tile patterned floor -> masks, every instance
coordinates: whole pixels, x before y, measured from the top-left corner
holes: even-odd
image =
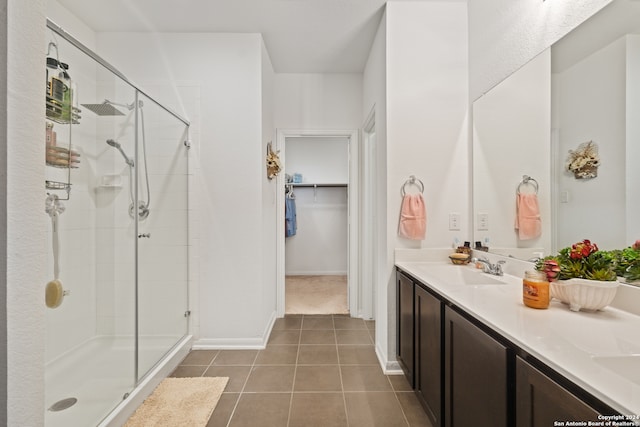
[[[228,376],[230,380],[207,426],[216,427],[432,427],[404,376],[385,376],[380,368],[374,349],[374,322],[350,318],[345,315],[289,315],[276,321],[267,347],[263,350],[197,350],[190,353],[172,375],[176,377],[195,376]]]

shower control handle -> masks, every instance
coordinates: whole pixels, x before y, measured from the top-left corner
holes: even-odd
[[[141,233],[143,234],[138,234],[138,238],[150,238],[151,236],[151,234],[149,233]]]

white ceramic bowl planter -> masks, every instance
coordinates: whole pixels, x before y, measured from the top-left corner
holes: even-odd
[[[578,278],[551,282],[551,296],[567,304],[572,311],[578,311],[582,309],[591,310],[599,310],[609,305],[615,296],[619,283],[618,281],[601,281]]]

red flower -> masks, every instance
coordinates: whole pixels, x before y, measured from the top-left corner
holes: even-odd
[[[581,242],[579,242],[573,245],[572,246],[569,254],[570,258],[575,260],[579,259],[586,258],[592,253],[593,253],[599,250],[596,244],[592,244],[587,238]]]

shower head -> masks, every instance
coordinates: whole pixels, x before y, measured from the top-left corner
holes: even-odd
[[[112,139],[109,139],[105,142],[109,145],[117,149],[121,154],[124,157],[126,164],[133,168],[134,165],[134,161],[128,157],[122,148],[120,143]]]
[[[100,116],[121,116],[125,114],[113,106],[114,104],[107,100],[102,103],[98,104],[80,104],[84,107],[88,109],[96,114]]]
[[[122,148],[121,147],[121,144],[118,142],[112,139],[109,139],[105,142],[109,145],[118,149]]]

